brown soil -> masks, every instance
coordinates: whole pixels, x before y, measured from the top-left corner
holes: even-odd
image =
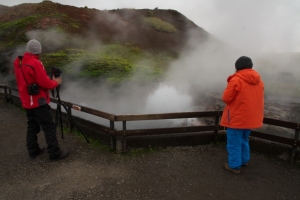
[[[242,173],[237,175],[224,170],[223,166],[226,159],[226,152],[225,145],[216,146],[212,145],[169,148],[157,151],[138,151],[125,154],[116,154],[105,148],[96,147],[89,144],[83,139],[71,134],[65,134],[63,141],[59,136],[59,141],[62,149],[68,149],[72,152],[67,159],[55,162],[49,161],[46,152],[34,160],[30,159],[27,153],[25,144],[26,130],[26,119],[25,112],[18,108],[9,104],[4,103],[2,98],[0,104],[0,123],[1,129],[0,152],[0,175],[1,179],[0,186],[0,199],[11,200],[26,199],[37,200],[60,199],[171,199],[229,199],[250,199],[300,199],[300,193],[299,181],[300,177],[300,169],[284,161],[258,153],[252,151],[252,158],[249,166],[242,168]],[[40,144],[45,145],[42,131],[39,135]]]
[[[150,50],[165,50],[175,52],[179,51],[183,46],[187,40],[188,36],[188,32],[192,29],[199,34],[199,40],[206,39],[209,35],[206,31],[199,27],[180,13],[174,10],[146,9],[127,9],[105,10],[100,10],[85,8],[81,8],[50,2],[32,3],[25,3],[10,7],[0,5],[0,22],[11,22],[22,18],[39,15],[42,16],[37,23],[27,25],[27,27],[17,29],[18,34],[22,35],[31,30],[46,30],[52,28],[59,27],[73,36],[78,35],[89,40],[93,40],[97,39],[105,43],[120,43],[133,45]],[[178,31],[177,33],[169,33],[155,30],[155,29],[142,21],[146,17],[155,17],[174,25]],[[48,49],[42,49],[46,52]]]

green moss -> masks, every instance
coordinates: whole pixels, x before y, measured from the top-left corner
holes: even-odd
[[[99,52],[90,52],[79,49],[68,49],[41,55],[41,59],[48,71],[54,66],[58,67],[63,70],[64,74],[74,77],[100,77],[105,79],[110,82],[115,83],[127,80],[155,80],[162,77],[168,65],[175,58],[166,52],[146,52],[129,44],[124,45],[116,44],[104,46]]]
[[[160,31],[170,33],[175,33],[179,32],[174,25],[173,25],[168,22],[162,20],[156,17],[146,17],[145,19],[144,17],[144,22],[150,25],[155,29],[158,31]]]
[[[7,47],[10,47],[18,45],[23,43],[27,41],[25,34],[27,28],[30,26],[34,27],[34,23],[35,25],[40,16],[36,15],[37,16],[31,16],[20,19],[14,21],[2,23],[0,23],[0,39],[1,43]]]
[[[31,30],[39,29],[40,23],[39,23],[41,19],[46,18],[44,17],[55,19],[59,19],[64,23],[60,25],[55,28],[59,29],[64,32],[65,31],[69,29],[76,29],[80,28],[80,23],[64,14],[57,13],[53,12],[52,14],[44,14],[46,15],[41,14],[33,15],[26,17],[21,18],[13,21],[7,22],[0,22],[0,46],[4,46],[7,48],[16,46],[27,42],[26,33],[28,30],[33,29]]]

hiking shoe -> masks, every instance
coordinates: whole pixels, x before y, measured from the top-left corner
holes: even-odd
[[[232,172],[236,174],[238,174],[242,171],[241,170],[233,169],[228,166],[228,163],[225,163],[225,167],[224,165],[225,170]]]
[[[49,158],[51,161],[55,161],[65,159],[67,156],[68,158],[69,152],[68,150],[64,150],[66,151],[61,151],[61,153],[58,157],[54,158]]]
[[[43,148],[39,148],[38,152],[34,155],[30,155],[31,160],[32,159],[35,159],[38,155],[42,154],[45,150],[45,147],[41,147]]]

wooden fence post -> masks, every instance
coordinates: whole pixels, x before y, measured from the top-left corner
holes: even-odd
[[[293,164],[295,163],[295,158],[297,151],[297,143],[299,139],[299,124],[297,124],[297,129],[295,130],[294,143],[292,149],[290,163]]]
[[[9,97],[9,101],[12,105],[13,104],[12,91],[11,89],[8,89]]]
[[[215,125],[216,127],[214,131],[214,143],[217,143],[218,141],[218,135],[219,123],[220,113],[218,113],[218,114],[215,118]]]
[[[110,135],[110,147],[111,149],[115,149],[115,136]],[[110,129],[113,130],[115,129],[114,125],[114,121],[110,120]]]
[[[128,150],[127,147],[127,140],[125,132],[126,130],[126,121],[123,121],[123,132],[124,130],[123,135],[123,144],[122,149],[125,154]]]
[[[72,109],[69,105],[67,108],[68,112],[70,115],[70,117],[68,114],[68,119],[70,132],[72,132],[74,128],[74,124],[72,120],[71,121],[72,113]]]
[[[4,86],[5,97],[7,104],[9,101],[9,99],[7,90],[7,86]]]

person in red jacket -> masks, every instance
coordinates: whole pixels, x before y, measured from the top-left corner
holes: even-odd
[[[27,43],[26,50],[23,56],[19,56],[14,62],[14,70],[17,84],[22,105],[26,111],[26,115],[28,120],[27,125],[27,138],[26,136],[27,149],[30,157],[34,159],[40,154],[44,152],[45,148],[41,148],[39,145],[37,136],[40,131],[40,126],[44,132],[47,145],[47,149],[50,160],[59,160],[67,157],[69,153],[68,151],[62,151],[59,147],[56,135],[56,126],[52,118],[51,111],[51,107],[49,106],[50,100],[49,90],[56,88],[62,81],[61,77],[55,78],[53,75],[52,80],[48,77],[45,69],[42,63],[39,59],[39,56],[42,50],[41,44],[37,40],[33,39]]]
[[[264,84],[258,72],[252,69],[253,65],[252,61],[249,57],[243,56],[238,58],[235,64],[236,72],[227,79],[228,84],[223,93],[222,99],[226,104],[222,116],[220,124],[227,128],[226,131],[227,141],[228,163],[225,163],[225,169],[235,173],[240,173],[241,166],[245,165],[249,162],[250,158],[249,136],[252,129],[261,127],[263,125],[264,109]]]

